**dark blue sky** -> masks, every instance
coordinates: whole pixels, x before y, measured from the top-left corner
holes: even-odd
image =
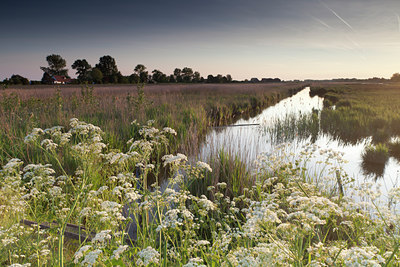
[[[286,79],[389,76],[400,69],[400,1],[396,0],[264,0],[146,1],[16,1],[3,0],[0,4],[0,80],[17,73],[32,79],[40,79],[42,74],[39,67],[46,65],[45,56],[54,53],[59,54],[67,60],[70,75],[74,76],[70,66],[75,60],[85,58],[94,66],[102,55],[110,55],[114,57],[121,72],[125,75],[132,73],[134,66],[140,63],[148,67],[150,71],[156,68],[169,74],[176,67],[190,66],[205,76],[209,74],[230,74],[236,79],[256,77],[278,77]]]

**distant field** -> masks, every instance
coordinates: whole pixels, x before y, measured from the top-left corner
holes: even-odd
[[[174,84],[146,85],[142,87],[134,85],[82,85],[36,86],[14,86],[0,92],[0,124],[3,130],[0,134],[0,161],[3,162],[12,155],[26,158],[25,147],[22,141],[24,136],[36,127],[43,128],[50,127],[55,125],[68,126],[69,120],[74,117],[94,124],[109,132],[109,142],[120,148],[122,143],[113,144],[117,140],[127,140],[136,134],[130,124],[134,119],[143,124],[148,120],[155,120],[155,127],[171,127],[177,130],[178,137],[172,147],[188,153],[196,149],[200,139],[204,136],[209,126],[227,124],[244,115],[248,116],[257,114],[265,107],[273,104],[290,94],[289,89],[303,88],[304,84],[298,83],[260,84],[241,83],[237,84]]]
[[[283,92],[288,89],[294,88],[302,85],[302,83],[240,83],[218,84],[209,84],[205,83],[203,84],[146,84],[145,87],[146,94],[152,95],[181,93],[188,94],[196,93],[207,94],[253,94],[273,92]],[[70,96],[76,94],[80,94],[81,88],[86,85],[48,85],[22,86],[11,86],[8,88],[1,91],[6,94],[15,92],[21,95],[21,97],[49,97],[53,95],[56,89],[60,89],[63,96]],[[137,85],[130,84],[120,85],[94,84],[96,85],[88,85],[95,89],[95,95],[108,96],[125,95],[128,93],[136,92]]]
[[[390,202],[377,205],[376,196],[369,183],[354,186],[336,166],[327,161],[321,161],[328,174],[309,172],[304,168],[312,156],[309,150],[296,154],[294,163],[283,150],[258,159],[258,165],[249,170],[239,157],[222,150],[206,162],[187,162],[211,126],[232,123],[239,117],[255,115],[306,85],[283,83],[279,84],[180,85],[118,86],[79,87],[75,86],[11,88],[3,91],[0,97],[0,223],[0,266],[28,263],[37,266],[200,266],[394,266],[400,266],[398,205],[400,200],[399,189],[393,190]],[[324,97],[324,110],[311,114],[311,123],[305,121],[303,129],[328,132],[350,142],[371,134],[379,143],[367,151],[364,158],[375,161],[388,158],[387,137],[400,134],[400,85],[391,85],[334,83],[313,85],[311,91]],[[351,200],[347,190],[357,190],[362,202]],[[391,153],[400,151],[398,143],[389,143]],[[340,161],[340,154],[328,153],[331,161]],[[21,219],[38,222],[31,226],[23,226]],[[161,189],[159,181],[165,181],[167,189]]]

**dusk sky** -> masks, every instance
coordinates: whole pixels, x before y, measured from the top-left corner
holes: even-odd
[[[390,78],[393,73],[400,72],[400,0],[217,0],[187,1],[179,0],[117,1],[91,0],[71,1],[34,1],[2,0],[0,4],[0,79],[8,78],[13,74],[19,74],[30,79],[40,80],[43,74],[39,67],[48,65],[45,59],[48,54],[58,54],[67,60],[70,76],[76,77],[71,65],[76,59],[86,59],[93,67],[102,55],[110,55],[115,58],[119,69],[123,75],[130,75],[137,64],[144,64],[150,72],[157,68],[168,75],[176,68],[191,67],[205,77],[209,74],[231,74],[233,78],[240,80],[255,77],[278,77],[285,80],[298,79],[317,79],[346,77],[367,78],[376,76]]]

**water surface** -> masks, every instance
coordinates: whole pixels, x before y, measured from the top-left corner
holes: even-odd
[[[231,127],[223,127],[215,128],[207,136],[205,141],[202,145],[200,151],[200,159],[205,160],[222,149],[234,155],[239,155],[241,159],[251,166],[258,155],[271,153],[279,146],[284,146],[284,150],[289,153],[299,154],[306,146],[316,146],[315,158],[310,158],[307,163],[307,167],[311,169],[317,169],[318,161],[322,161],[326,159],[326,155],[319,156],[321,151],[331,149],[342,153],[342,158],[348,163],[340,163],[340,167],[350,176],[356,179],[356,183],[360,183],[366,181],[375,181],[377,186],[383,191],[384,195],[394,186],[397,186],[400,169],[400,163],[395,159],[390,157],[384,166],[380,166],[377,171],[373,169],[363,167],[362,158],[362,154],[365,148],[371,141],[370,137],[361,140],[355,144],[348,144],[328,134],[323,134],[318,128],[319,123],[317,121],[317,128],[313,131],[310,127],[303,129],[302,134],[297,131],[277,131],[277,122],[288,121],[295,121],[307,116],[311,116],[313,112],[315,117],[319,121],[318,113],[323,107],[323,99],[317,96],[309,97],[310,88],[307,87],[298,93],[289,98],[283,100],[273,106],[267,108],[261,113],[255,117],[247,120],[242,119],[238,121]]]

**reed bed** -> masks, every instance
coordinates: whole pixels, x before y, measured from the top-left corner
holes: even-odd
[[[188,154],[194,154],[198,148],[210,126],[221,125],[231,123],[241,117],[255,115],[267,106],[272,105],[281,99],[290,95],[296,88],[301,88],[302,84],[288,83],[283,83],[278,85],[272,84],[214,84],[142,85],[94,86],[59,86],[17,87],[3,90],[0,99],[0,123],[2,130],[0,134],[0,162],[4,163],[12,157],[18,157],[22,159],[28,159],[32,157],[22,141],[25,135],[36,127],[46,128],[55,125],[67,126],[70,118],[75,117],[98,125],[107,131],[106,140],[120,148],[124,147],[124,142],[137,133],[130,123],[135,120],[142,123],[153,119],[158,127],[171,127],[177,130],[179,134],[178,138],[173,140],[172,147]]]
[[[235,181],[240,182],[242,174],[234,174],[233,170],[244,170],[240,162],[224,153],[219,154],[219,171],[201,160],[190,164],[184,154],[165,154],[160,161],[152,155],[169,150],[169,142],[177,133],[171,128],[156,129],[150,121],[144,125],[134,124],[140,135],[128,141],[126,149],[121,150],[104,141],[105,133],[97,126],[72,118],[68,127],[36,128],[24,138],[25,144],[42,156],[43,163],[24,162],[16,158],[9,160],[0,170],[0,227],[0,264],[7,266],[116,266],[266,266],[344,266],[398,266],[400,257],[398,236],[400,224],[396,206],[400,200],[398,189],[390,191],[390,206],[377,200],[378,192],[373,191],[368,183],[351,188],[365,200],[361,203],[340,194],[334,182],[338,177],[321,177],[316,184],[312,176],[302,168],[311,155],[308,148],[293,162],[287,154],[281,152],[268,156],[261,156],[252,172],[253,179],[247,184],[242,182],[243,190],[235,190]],[[87,235],[94,233],[92,238],[70,241],[64,235],[67,225],[72,223],[83,226]],[[209,197],[190,186],[209,178],[215,172],[221,171],[220,180],[207,188]],[[160,171],[169,167],[167,184],[162,188],[147,179]],[[74,163],[65,168],[63,157],[71,155]],[[20,225],[22,218],[38,222],[30,226]],[[327,157],[333,161],[340,154],[328,152]],[[346,189],[351,184],[343,179],[342,186]],[[41,223],[50,226],[46,229],[40,228]],[[333,165],[334,174],[339,170]],[[224,172],[227,165],[229,173]]]

